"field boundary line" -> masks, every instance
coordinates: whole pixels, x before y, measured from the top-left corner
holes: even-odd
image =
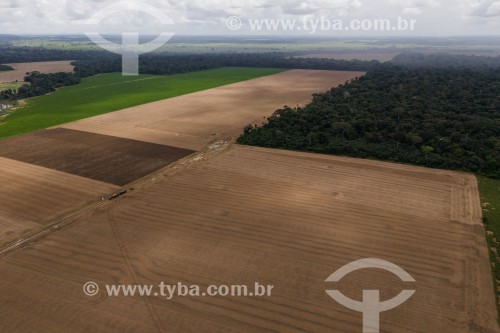
[[[120,200],[126,199],[126,196],[112,201],[98,201],[83,205],[70,211],[45,220],[40,222],[44,227],[29,234],[24,238],[15,242],[8,244],[0,245],[0,261],[10,254],[33,244],[49,235],[53,232],[61,230],[69,226],[85,217],[90,217],[97,211],[112,205]],[[232,146],[234,139],[223,141],[213,141],[206,145],[203,149],[176,161],[158,170],[117,189],[116,191],[125,190],[129,190],[131,195],[138,190],[143,190],[156,183],[157,178],[168,176],[207,159],[211,156],[227,152]],[[215,146],[217,142],[221,142],[219,145]]]

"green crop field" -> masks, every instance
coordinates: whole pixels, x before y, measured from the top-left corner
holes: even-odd
[[[485,227],[488,233],[487,238],[490,249],[490,256],[492,263],[492,271],[495,283],[495,290],[497,301],[500,301],[500,266],[499,262],[500,258],[500,179],[494,179],[478,176],[478,179],[482,206],[483,210],[483,216]],[[497,303],[497,307],[500,319],[500,303]]]
[[[483,215],[485,223],[488,229],[492,231],[496,234],[500,236],[500,180],[483,177],[478,177],[479,184],[481,196],[481,200],[483,208]]]
[[[26,105],[19,108],[0,122],[0,138],[7,137],[102,114],[159,100],[242,81],[285,71],[281,69],[243,68],[231,67],[167,76],[143,75],[134,77],[124,76],[119,73],[104,74],[85,79],[78,85],[62,88],[51,94],[26,100]]]

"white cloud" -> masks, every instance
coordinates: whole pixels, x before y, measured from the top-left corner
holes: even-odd
[[[141,0],[169,16],[176,24],[175,29],[168,29],[180,34],[185,33],[199,34],[226,33],[225,22],[227,17],[234,15],[247,19],[270,18],[277,19],[282,18],[323,17],[351,19],[378,18],[382,19],[400,16],[418,16],[419,26],[427,29],[419,31],[422,35],[430,35],[447,30],[450,35],[471,34],[471,28],[486,22],[492,26],[495,17],[500,16],[500,0],[254,0]],[[89,30],[83,23],[95,13],[107,6],[122,0],[0,0],[0,33],[82,33]],[[160,25],[156,21],[142,14],[125,12],[110,16],[100,27],[105,32],[115,32],[127,31],[131,27],[140,32],[158,32]],[[476,28],[479,34],[484,32]],[[137,3],[140,0],[131,0]]]
[[[223,22],[228,16],[237,15],[248,18],[280,18],[301,15],[307,15],[320,13],[325,14],[345,15],[352,12],[361,7],[361,0],[256,0],[252,2],[244,0],[141,0],[165,13],[177,23],[198,25],[219,23]],[[13,33],[75,32],[84,32],[85,29],[82,24],[95,13],[109,5],[117,2],[120,0],[0,0],[0,28],[2,32]],[[118,13],[109,19],[100,27],[111,31],[119,31],[131,26],[135,28],[143,26],[145,32],[155,25],[154,20],[148,19],[141,15],[133,15],[133,13]],[[139,0],[133,0],[136,4]]]
[[[334,13],[341,14],[354,11],[362,6],[361,2],[358,0],[331,0],[327,1],[323,0],[300,0],[296,1],[282,1],[281,6],[284,14],[302,15],[313,14],[321,11],[325,13],[325,11]]]
[[[390,0],[390,3],[394,5],[402,8],[402,14],[407,15],[420,15],[424,13],[425,9],[439,6],[440,4],[439,0]]]
[[[469,1],[468,4],[470,10],[468,14],[470,16],[483,17],[488,18],[500,16],[500,1],[496,0],[479,0],[481,1],[475,0],[477,1]]]
[[[407,7],[403,9],[403,15],[421,15],[422,13],[422,9],[417,7]]]

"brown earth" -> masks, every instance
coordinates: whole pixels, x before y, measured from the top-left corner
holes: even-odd
[[[46,219],[65,212],[88,202],[98,200],[104,195],[108,195],[117,190],[115,186],[49,169],[0,157],[0,247],[5,244],[16,240],[24,235],[35,231],[43,227]]]
[[[37,71],[43,73],[69,72],[73,71],[74,67],[71,63],[71,61],[53,61],[49,62],[44,62],[22,63],[16,63],[6,64],[16,69],[11,71],[0,72],[0,83],[12,82],[19,81],[23,81],[24,77],[25,77],[27,72]]]
[[[291,71],[277,75],[218,88],[201,93],[188,95],[114,113],[108,116],[112,123],[94,124],[101,116],[92,120],[74,123],[86,132],[60,128],[40,131],[0,141],[0,156],[114,184],[124,185],[156,170],[190,153],[190,150],[164,146],[170,143],[176,146],[200,148],[216,138],[212,132],[215,128],[228,129],[222,135],[231,135],[239,133],[244,125],[254,119],[260,120],[263,115],[269,116],[277,107],[281,107],[289,100],[295,103],[306,103],[314,92],[324,90],[360,74],[347,72],[305,71]],[[35,222],[42,219],[48,227],[58,216],[67,212],[69,208],[78,209],[80,204],[92,197],[97,200],[103,195],[109,195],[108,187],[116,190],[116,186],[106,185],[106,191],[97,186],[95,192],[85,192],[80,201],[72,197],[72,192],[66,190],[71,183],[54,187],[52,182],[29,181],[38,175],[39,169],[51,173],[48,169],[31,166],[35,171],[35,175],[27,174],[23,179],[22,172],[15,175],[21,180],[11,181],[12,174],[4,172],[8,186],[2,186],[12,192],[9,199],[4,199],[5,205],[0,205],[0,218],[5,231],[0,237],[0,248],[4,247],[8,240],[17,240],[20,235],[28,237],[41,230]],[[26,215],[25,208],[33,212],[35,221],[18,217]],[[47,198],[39,198],[44,192],[51,193]],[[175,117],[187,117],[185,123]],[[23,172],[31,172],[30,168],[22,167]],[[70,196],[70,200],[64,201],[65,194]],[[54,171],[51,176],[63,174]],[[81,124],[91,124],[89,129]],[[171,128],[175,131],[188,134],[173,133]],[[36,198],[32,203],[30,197]]]
[[[236,146],[225,152],[218,145],[219,154],[208,152],[172,169],[169,173],[139,185],[135,191],[37,242],[0,259],[0,332],[27,332],[43,330],[47,332],[288,332],[361,332],[361,314],[343,307],[327,296],[325,290],[337,288],[349,297],[361,299],[361,289],[381,289],[381,299],[391,298],[404,289],[416,289],[414,296],[401,306],[381,314],[381,332],[402,333],[435,333],[498,332],[494,297],[475,178],[466,174],[386,163],[320,155]],[[95,297],[83,296],[82,287],[88,280],[103,284],[190,284],[208,285],[261,283],[275,285],[271,297],[179,297],[169,300],[158,297],[109,297],[102,291]],[[394,276],[380,270],[368,269],[350,274],[337,284],[324,282],[326,278],[343,265],[360,258],[381,258],[399,265],[416,279],[416,283],[403,283]]]
[[[250,123],[261,123],[277,109],[286,105],[293,106],[305,104],[310,101],[313,93],[324,91],[364,74],[360,72],[326,71],[306,70],[291,70],[282,73],[216,88],[143,105],[63,125],[61,127],[127,138],[195,150],[199,150],[209,142],[237,135],[241,133],[243,127]]]
[[[145,142],[98,134],[61,128],[56,128],[14,137],[0,141],[0,156],[7,158],[61,171],[88,178],[108,183],[122,186],[149,174],[177,160],[193,153],[194,151]]]

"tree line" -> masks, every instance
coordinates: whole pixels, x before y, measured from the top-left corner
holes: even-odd
[[[58,88],[65,86],[74,85],[81,82],[81,78],[73,73],[64,73],[64,72],[49,74],[43,74],[35,71],[27,74],[24,78],[24,84],[16,90],[11,89],[0,91],[0,100],[7,100],[11,101],[16,100],[38,96],[44,95],[48,93],[53,92]]]
[[[84,60],[108,58],[112,58],[113,54],[103,50],[63,50],[51,49],[36,47],[25,47],[5,46],[0,48],[0,63],[18,63],[33,62],[52,61],[75,60]]]
[[[500,56],[495,57],[471,55],[440,53],[429,54],[423,53],[403,53],[396,56],[390,63],[394,65],[402,66],[412,68],[448,68],[452,67],[471,68],[477,68],[482,69],[500,67]]]
[[[329,59],[291,57],[289,52],[270,52],[268,53],[234,53],[200,54],[151,53],[140,56],[140,73],[145,74],[153,74],[164,75],[229,66],[248,67],[268,67],[314,69],[335,70],[350,70],[369,71],[381,65],[378,61],[341,60]],[[11,46],[0,48],[0,63],[32,62],[66,60],[74,60],[75,71],[81,78],[98,74],[121,71],[121,56],[102,50],[63,50],[29,47],[18,47]]]
[[[330,59],[302,58],[294,58],[285,53],[260,53],[204,54],[185,54],[153,53],[140,56],[140,74],[171,75],[222,67],[252,67],[314,69],[333,70],[354,70],[365,71],[377,68],[382,65],[377,61],[370,62],[355,60],[351,61]],[[76,84],[83,78],[104,73],[119,72],[123,69],[121,56],[104,51],[64,50],[57,50],[38,48],[27,48],[7,47],[0,50],[0,62],[24,62],[49,61],[75,59],[72,64],[75,66],[74,73],[41,74],[37,72],[28,73],[24,81],[28,83],[15,90],[0,91],[0,100],[13,100],[42,95],[53,91],[60,86]]]
[[[222,67],[251,67],[274,68],[306,69],[366,71],[376,69],[382,65],[377,61],[343,60],[311,58],[294,58],[285,53],[249,53],[207,54],[175,54],[155,53],[140,56],[140,73],[144,74],[163,75],[168,75],[215,68]],[[84,77],[105,73],[121,71],[121,57],[108,58],[102,59],[82,60],[74,62],[75,67],[75,71],[79,76]]]
[[[0,72],[3,71],[7,71],[14,70],[14,68],[10,66],[6,65],[4,65],[0,64]]]
[[[496,178],[500,178],[500,68],[479,70],[458,68],[438,69],[414,69],[391,67],[385,67],[370,72],[359,79],[334,88],[327,92],[315,95],[312,102],[304,107],[278,109],[264,124],[247,126],[238,141],[242,144],[379,159],[439,168],[469,171]]]

